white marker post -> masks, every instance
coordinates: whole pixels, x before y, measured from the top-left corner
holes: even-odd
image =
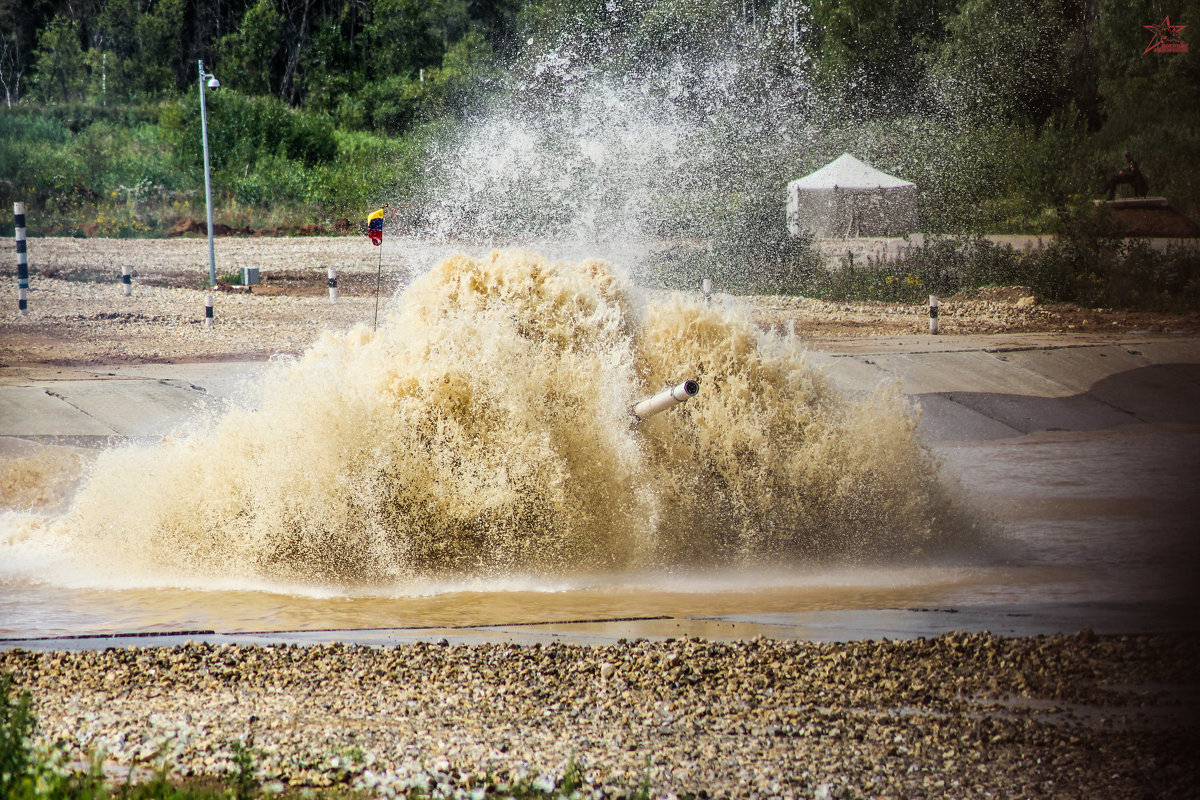
[[[205,298],[205,328],[213,328],[214,319],[213,296],[209,293]]]
[[[702,282],[702,291],[707,304],[711,302],[712,286],[711,280],[708,278],[704,278]]]
[[[939,301],[937,295],[929,295],[929,322],[930,334],[937,335],[939,326],[938,319],[938,315]]]
[[[124,296],[127,297],[131,296],[131,267],[128,265],[123,265],[121,275],[122,291]]]
[[[339,297],[339,293],[337,281],[337,271],[335,267],[328,267],[328,280],[329,298],[331,302],[336,302]]]
[[[18,295],[18,307],[22,316],[27,316],[27,294],[29,287],[29,278],[27,254],[25,206],[24,202],[15,202],[14,207],[15,237],[17,256]]]

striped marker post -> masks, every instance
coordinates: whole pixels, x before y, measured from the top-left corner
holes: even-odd
[[[711,303],[712,287],[711,279],[704,278],[702,282],[702,290],[706,303]]]
[[[18,294],[18,306],[22,316],[27,315],[27,294],[29,287],[29,277],[27,253],[25,204],[21,202],[14,202],[15,237],[17,256]]]
[[[205,298],[205,320],[204,322],[205,328],[212,328],[214,320],[213,297],[210,293]]]
[[[331,302],[336,302],[339,297],[339,293],[337,281],[337,271],[335,267],[328,267],[328,282],[329,298]]]
[[[128,265],[123,265],[121,279],[123,296],[127,297],[131,296],[131,267]]]
[[[937,335],[939,326],[938,319],[938,314],[939,302],[938,297],[934,295],[929,295],[929,322],[930,334]]]

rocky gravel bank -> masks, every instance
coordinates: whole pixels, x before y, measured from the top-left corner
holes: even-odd
[[[648,784],[652,796],[739,797],[923,797],[1186,798],[1200,793],[1195,754],[1200,741],[1196,713],[1200,636],[1099,637],[1086,630],[1078,635],[1014,639],[953,633],[929,640],[818,644],[761,640],[727,643],[687,640],[621,642],[613,647],[413,644],[387,649],[342,646],[268,647],[193,644],[172,648],[114,649],[79,652],[1,652],[0,666],[33,694],[42,742],[58,742],[79,757],[98,749],[123,770],[165,759],[178,775],[209,776],[232,772],[236,742],[253,751],[258,776],[269,789],[339,786],[387,796],[418,786],[436,796],[479,796],[523,781],[550,788],[571,768],[582,772],[581,796],[624,796]]]

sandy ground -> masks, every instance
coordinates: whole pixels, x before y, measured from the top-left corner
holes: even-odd
[[[216,293],[206,289],[208,258],[206,239],[130,240],[53,238],[30,240],[31,286],[27,316],[17,313],[15,288],[0,317],[0,370],[41,364],[72,365],[260,358],[303,351],[323,330],[343,331],[355,325],[374,325],[378,298],[381,315],[398,288],[456,247],[392,238],[377,250],[360,237],[307,238],[226,238],[218,241],[218,276],[239,272],[242,267],[258,267],[263,282],[249,290],[222,285]],[[1044,304],[1022,287],[1002,287],[942,299],[938,324],[943,335],[1040,332],[1089,335],[1142,331],[1193,334],[1200,330],[1200,313],[1183,315],[1084,309],[1068,304]],[[793,326],[797,333],[811,338],[889,336],[928,333],[929,325],[927,306],[874,303],[838,303],[791,297],[741,298],[753,307],[756,319],[765,327]],[[338,269],[339,302],[329,301],[327,269]],[[133,269],[132,297],[123,296],[120,281],[121,266]],[[214,326],[205,328],[205,296],[214,294]]]

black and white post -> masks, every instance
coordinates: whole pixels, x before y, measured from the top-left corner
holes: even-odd
[[[128,264],[122,266],[121,280],[123,296],[127,297],[131,296],[131,268]]]
[[[339,293],[337,279],[337,271],[335,267],[328,267],[328,280],[329,298],[331,302],[336,302],[339,297]]]
[[[938,318],[939,301],[937,295],[929,295],[929,324],[930,334],[937,335],[939,326]]]
[[[705,277],[702,281],[702,290],[706,303],[711,303],[712,287],[711,279]]]
[[[22,316],[27,315],[27,294],[29,287],[29,277],[27,253],[25,204],[17,201],[14,206],[15,238],[17,257],[18,294],[18,307]]]
[[[214,318],[213,297],[211,294],[207,294],[205,298],[205,319],[204,324],[205,328],[213,328]]]

